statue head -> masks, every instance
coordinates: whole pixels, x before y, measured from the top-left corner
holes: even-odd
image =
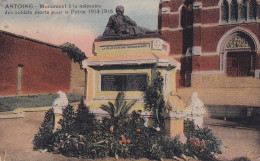
[[[122,6],[117,6],[116,8],[116,12],[119,13],[124,13],[124,7]]]

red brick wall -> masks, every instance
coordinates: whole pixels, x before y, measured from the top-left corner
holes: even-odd
[[[203,6],[204,7],[217,6],[218,6],[219,0],[202,0]]]
[[[216,55],[217,51],[217,47],[223,35],[232,29],[239,27],[242,31],[244,27],[244,29],[252,33],[260,40],[260,27],[259,22],[236,23],[223,24],[219,24],[220,14],[218,6],[219,0],[195,0],[194,2],[198,4],[202,3],[202,8],[193,8],[193,37],[188,37],[183,33],[183,29],[178,28],[179,22],[179,14],[176,14],[181,5],[183,5],[185,0],[172,0],[163,6],[170,6],[173,13],[169,14],[170,15],[168,18],[168,14],[162,15],[165,16],[165,21],[166,22],[162,21],[163,27],[169,27],[171,30],[162,30],[162,37],[169,42],[171,48],[170,53],[171,56],[185,54],[185,48],[189,47],[189,45],[194,46],[201,46],[202,52],[200,56],[196,56],[197,52],[192,58],[192,71],[205,71],[220,70],[220,56]],[[189,74],[190,69],[188,70],[182,66],[181,71],[177,73],[176,79],[176,83],[177,87],[182,86],[183,80],[186,85],[186,75],[184,78],[183,75]],[[256,57],[255,69],[260,69],[260,58],[259,53]],[[181,60],[182,65],[191,65],[183,60],[186,59]],[[190,40],[191,44],[186,42]],[[260,12],[257,13],[260,14]]]
[[[166,34],[169,36],[170,52],[171,55],[177,55],[182,54],[182,50],[183,48],[182,44],[183,36],[183,31],[172,31],[174,32],[169,32],[169,34]]]
[[[196,23],[201,23],[201,10],[199,9],[193,9],[193,22]]]
[[[176,12],[178,11],[179,7],[183,4],[185,0],[174,0],[172,1],[170,7],[171,5],[171,11]]]
[[[214,70],[220,70],[220,59],[219,61],[220,57],[217,55],[215,56],[193,56],[192,59],[192,67],[193,71],[197,71]]]
[[[161,27],[169,27],[169,14],[163,14],[161,20],[162,18],[162,22]]]
[[[201,46],[201,27],[194,27],[193,30],[193,46]]]
[[[173,28],[177,28],[178,26],[179,19],[179,15],[175,14],[174,15],[170,15],[169,18],[169,27]]]
[[[259,25],[257,25],[253,23],[254,24],[247,24],[231,25],[227,25],[212,27],[206,27],[201,30],[202,52],[216,52],[217,46],[222,36],[228,31],[235,27],[239,26],[248,30],[258,36],[258,40],[260,40],[260,30]],[[194,34],[195,36],[195,33]]]
[[[55,93],[59,90],[63,90],[64,92],[68,92],[70,88],[71,62],[68,56],[62,53],[60,49],[36,42],[29,40],[24,39],[2,33],[0,33],[0,95],[12,95],[17,94],[17,72],[18,64],[24,65],[22,68],[22,94],[54,93]]]
[[[219,13],[219,9],[206,9],[208,10],[203,10],[202,13],[202,22],[203,24],[208,23],[218,23],[220,18]]]

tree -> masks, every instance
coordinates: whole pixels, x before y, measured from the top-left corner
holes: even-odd
[[[75,126],[75,131],[80,135],[84,135],[89,134],[96,130],[96,126],[97,122],[96,123],[95,115],[92,113],[90,113],[89,107],[87,107],[84,103],[82,99],[78,107],[76,115]]]
[[[33,148],[34,150],[47,149],[52,143],[53,138],[54,120],[54,114],[53,109],[50,109],[46,112],[43,123],[41,125],[38,132],[35,136],[33,142],[34,146]]]
[[[154,111],[156,115],[158,123],[160,123],[160,118],[159,114],[162,110],[164,108],[165,104],[163,93],[163,80],[164,80],[159,71],[154,70],[151,82],[151,84],[149,84],[144,92],[144,106],[145,110],[150,111]]]
[[[69,105],[67,105],[67,106],[63,111],[62,115],[63,117],[59,122],[61,126],[61,130],[64,132],[68,133],[72,134],[70,133],[75,133],[74,129],[74,125],[76,120],[76,116],[73,106]]]
[[[82,60],[86,59],[87,58],[84,52],[83,52],[74,44],[72,44],[68,42],[65,43],[60,46],[60,47],[62,51],[62,52],[67,53],[70,58],[71,59],[75,62],[80,63],[78,64],[82,65]]]

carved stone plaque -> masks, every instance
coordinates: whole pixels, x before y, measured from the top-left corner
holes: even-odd
[[[147,85],[147,75],[145,74],[113,74],[115,75],[109,74],[105,74],[107,75],[101,75],[101,90],[104,91],[143,91]]]

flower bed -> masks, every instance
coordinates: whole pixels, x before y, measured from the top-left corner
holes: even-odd
[[[137,159],[142,158],[156,159],[189,156],[203,160],[214,160],[214,154],[220,152],[220,141],[216,139],[210,130],[196,128],[192,122],[185,122],[185,134],[188,140],[185,144],[181,143],[178,139],[170,139],[165,136],[164,127],[144,126],[144,121],[140,114],[134,111],[130,114],[127,113],[133,104],[134,106],[134,101],[129,103],[125,102],[122,95],[117,97],[121,99],[116,100],[115,104],[110,103],[101,107],[110,114],[110,118],[105,118],[102,122],[98,122],[95,118],[94,114],[90,113],[88,108],[81,102],[77,110],[75,112],[72,106],[67,106],[63,112],[63,118],[60,122],[62,128],[53,133],[49,131],[51,126],[45,126],[52,124],[53,120],[49,116],[51,112],[47,113],[46,114],[45,120],[34,140],[34,150],[47,149],[51,152],[65,155],[69,157],[98,158],[108,157],[123,158],[133,158]],[[44,145],[38,143],[44,143]]]

